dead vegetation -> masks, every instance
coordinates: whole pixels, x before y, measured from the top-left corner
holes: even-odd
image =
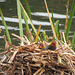
[[[23,41],[24,44],[20,45],[22,46],[16,46],[7,42],[7,44],[8,45],[12,47],[13,48],[10,48],[7,46],[7,49],[6,51],[0,54],[0,75],[6,75],[4,74],[9,75],[75,75],[75,53],[70,46],[70,44],[64,44],[63,46],[62,42],[58,42],[61,44],[57,45],[57,49],[55,51],[49,50],[47,50],[39,49],[39,42],[37,43],[33,42],[31,43],[25,36],[25,40],[24,38],[19,38],[20,37],[16,35],[16,37],[17,37]]]

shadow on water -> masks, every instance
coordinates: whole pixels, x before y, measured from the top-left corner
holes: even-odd
[[[47,34],[50,35],[52,34],[52,32],[48,18],[48,14],[47,14],[43,0],[40,0],[40,3],[39,0],[28,0],[31,10],[32,14],[31,12],[32,18],[33,20],[32,21],[36,28],[37,29],[39,24],[41,24],[42,25],[41,32],[44,31],[46,31]],[[4,18],[8,26],[8,28],[10,32],[10,35],[12,33],[19,34],[18,22],[17,13],[16,0],[0,0],[0,8],[2,9],[4,16]],[[64,27],[66,16],[66,7],[65,6],[67,2],[67,0],[60,1],[62,2],[59,4],[59,5],[58,7],[59,0],[47,0],[48,5],[49,9],[50,12],[52,12],[53,10],[54,14],[53,14],[55,22],[57,20],[59,20],[60,26],[60,32],[63,31],[64,31]],[[5,33],[4,29],[5,29],[3,25],[2,24],[1,20],[2,20],[0,16],[0,28],[2,29],[2,33],[0,33],[0,43],[1,41],[0,46],[1,47],[5,46],[4,45],[3,36]],[[72,37],[73,33],[75,29],[74,28],[75,23],[74,19],[75,21],[75,17],[74,15],[73,20],[70,32],[69,31],[70,35],[69,37],[73,38]],[[70,0],[69,9],[70,11],[71,8],[72,0]],[[22,18],[23,27],[24,25],[25,24],[23,19]],[[24,30],[25,32],[25,27],[23,28]],[[53,15],[50,13],[51,16]],[[32,30],[32,28],[29,29]],[[28,23],[30,24],[29,21]]]

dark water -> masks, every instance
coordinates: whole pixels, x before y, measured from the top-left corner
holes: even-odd
[[[45,5],[44,4],[44,0],[28,0],[28,2],[30,6],[31,12],[33,13],[31,13],[33,21],[32,19],[32,21],[35,26],[36,30],[38,27],[40,23],[42,25],[41,32],[43,31],[47,31],[45,32],[49,35],[53,34],[52,33],[52,32],[49,21],[47,12],[46,11]],[[18,26],[19,28],[18,24],[17,11],[16,0],[0,0],[0,7],[2,10],[5,18],[4,18],[7,24],[10,34],[12,33],[19,34],[19,30]],[[59,20],[60,25],[59,29],[60,27],[60,32],[64,31],[64,27],[66,16],[66,9],[65,5],[67,4],[67,0],[61,0],[60,4],[59,5],[59,0],[47,0],[48,5],[50,13],[50,15],[53,10],[54,15],[53,13],[54,17],[54,21]],[[4,41],[3,36],[5,34],[5,30],[3,29],[5,29],[3,25],[2,26],[1,18],[0,16],[0,27],[2,30],[2,32],[0,34],[0,43],[1,41],[0,46],[1,48],[4,47],[4,43],[5,45]],[[71,39],[75,30],[75,17],[74,15],[72,24],[69,34],[69,36]],[[70,2],[69,7],[69,13],[70,15],[71,3],[72,5],[72,0],[68,0],[70,1],[69,4]],[[24,28],[23,28],[25,32],[25,24],[23,20],[22,21]],[[32,28],[29,29],[32,30]],[[12,39],[12,36],[11,37]],[[15,44],[15,41],[14,42]]]

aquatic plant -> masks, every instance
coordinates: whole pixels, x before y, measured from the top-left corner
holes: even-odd
[[[21,18],[22,20],[21,15],[21,9],[20,5],[19,0],[17,0],[17,10],[19,21],[19,27],[20,31],[19,29],[21,39],[23,36],[23,30],[22,23]]]
[[[52,43],[47,42],[48,39],[46,38],[46,34],[45,32],[41,33],[43,34],[43,39],[45,40],[41,40],[39,36],[41,27],[41,23],[39,26],[38,30],[37,32],[33,24],[32,23],[32,22],[23,6],[19,0],[17,0],[17,9],[19,21],[20,36],[19,36],[15,34],[11,34],[16,37],[24,43],[22,46],[20,43],[20,46],[16,46],[12,44],[6,40],[8,44],[7,44],[7,48],[5,52],[0,53],[0,70],[1,70],[0,74],[4,74],[9,75],[7,74],[14,75],[19,74],[26,75],[24,74],[29,75],[40,75],[44,74],[47,75],[45,74],[53,75],[51,74],[58,75],[71,75],[71,74],[75,75],[75,58],[74,60],[75,56],[75,53],[70,46],[70,44],[67,44],[65,37],[65,33],[63,32],[62,31],[62,36],[61,36],[63,40],[58,40],[59,38],[59,20],[56,21],[54,25],[54,21],[51,18],[49,14],[49,11],[47,5],[46,0],[44,0],[45,2],[46,7],[51,25],[53,33],[53,38],[51,39],[55,39],[59,44],[58,43],[56,47],[56,42],[54,41],[50,42]],[[22,14],[22,15],[27,25],[26,24],[28,30],[30,38],[27,38],[23,33],[23,29],[21,19],[21,12]],[[27,19],[29,20],[34,31],[36,35],[35,40],[30,40],[32,35],[33,38],[33,36],[30,31],[29,33],[29,28],[27,21]],[[71,43],[73,46],[73,44],[75,40],[75,32]],[[5,24],[6,30],[7,28],[7,27],[3,17],[2,13],[1,13],[3,21],[3,23]],[[13,48],[9,48],[8,46],[10,46]],[[9,34],[8,32],[7,34]],[[24,37],[22,36],[24,35]],[[40,47],[41,45],[41,49]]]
[[[75,0],[73,0],[71,8],[70,15],[68,22],[67,28],[65,33],[65,37],[67,41],[67,39],[69,34],[69,30],[70,30],[73,17],[75,10]]]
[[[10,36],[6,23],[4,19],[3,13],[2,12],[0,8],[1,19],[2,17],[2,22],[5,28],[6,33],[8,41],[11,43],[11,39]]]

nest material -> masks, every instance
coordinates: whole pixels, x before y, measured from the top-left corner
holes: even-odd
[[[17,47],[9,43],[8,43],[12,48],[7,50],[1,58],[0,63],[0,75],[6,75],[4,74],[9,75],[75,75],[75,53],[69,46],[68,44],[66,47],[63,45],[63,51],[61,47],[62,46],[58,46],[57,50],[54,51],[50,50],[44,50],[38,49],[38,44],[34,43],[30,43],[30,45],[27,44],[23,46],[19,46]]]

